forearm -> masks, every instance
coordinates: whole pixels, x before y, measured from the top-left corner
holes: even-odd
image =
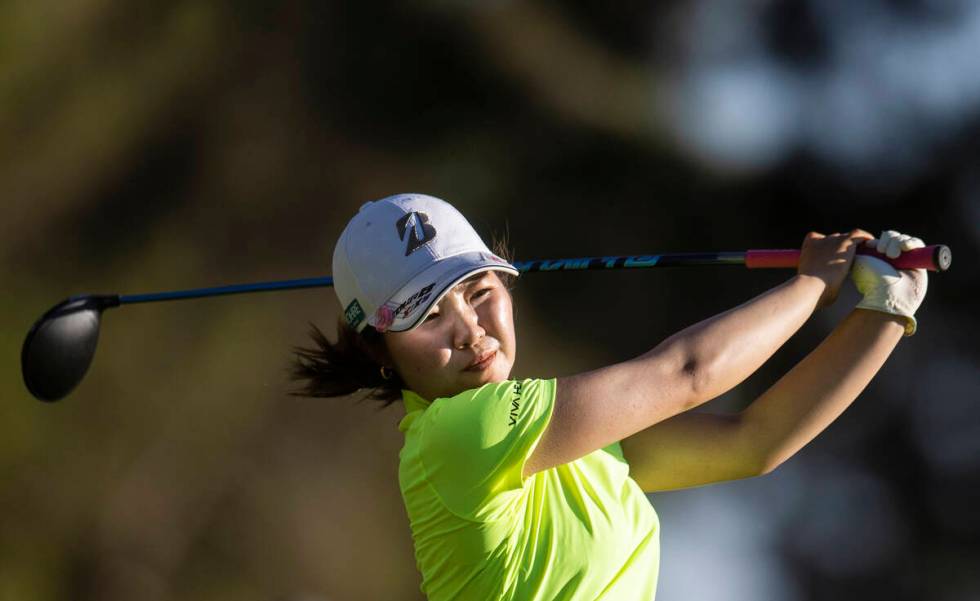
[[[671,353],[692,375],[696,400],[695,405],[716,398],[741,382],[754,372],[780,348],[811,316],[825,287],[824,283],[817,278],[798,274],[789,280],[738,306],[684,329],[670,337],[649,353]]]
[[[763,474],[772,470],[813,439],[841,414],[871,381],[904,334],[904,322],[901,317],[877,311],[854,309],[821,344],[741,413],[744,438],[752,447],[753,454],[757,457]]]

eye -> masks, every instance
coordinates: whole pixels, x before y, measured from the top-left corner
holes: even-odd
[[[431,319],[439,316],[439,313],[432,312],[423,321],[423,323],[430,321]]]
[[[475,297],[481,296],[488,292],[492,291],[492,288],[484,288],[477,292],[474,296]]]

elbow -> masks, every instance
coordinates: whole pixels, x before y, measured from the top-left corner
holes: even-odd
[[[688,401],[684,409],[685,411],[696,407],[711,399],[710,398],[710,380],[705,366],[700,362],[692,358],[685,361],[681,369],[683,378],[687,382],[688,396]]]
[[[758,464],[754,472],[756,476],[761,476],[766,475],[774,471],[782,463],[778,461],[763,461]]]
[[[782,465],[787,457],[781,456],[778,454],[773,453],[762,457],[763,458],[755,463],[756,467],[757,475],[762,476],[773,472],[781,465]]]
[[[682,332],[669,338],[641,358],[653,356],[652,365],[661,366],[657,380],[669,383],[678,403],[676,413],[680,413],[698,406],[710,399],[710,377],[708,373],[708,363],[699,352],[696,344],[692,343],[688,337],[681,336]]]

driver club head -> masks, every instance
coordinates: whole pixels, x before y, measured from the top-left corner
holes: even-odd
[[[22,349],[21,358],[24,383],[32,395],[39,400],[53,402],[65,397],[82,380],[90,365],[96,349],[99,333],[101,312],[106,308],[119,305],[119,296],[105,296],[87,295],[72,297],[54,306],[36,322],[26,336]]]

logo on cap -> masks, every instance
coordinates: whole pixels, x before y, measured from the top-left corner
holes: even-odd
[[[400,240],[405,240],[407,234],[408,238],[405,256],[409,255],[426,243],[435,238],[436,234],[435,228],[429,224],[429,218],[425,213],[413,211],[400,218],[396,223],[397,232]]]
[[[395,310],[395,317],[407,318],[424,302],[430,297],[435,285],[435,281],[422,288],[412,295],[398,306]]]
[[[365,314],[356,298],[347,307],[345,310],[345,317],[348,323],[351,327],[356,329],[357,325],[365,318]]]
[[[375,314],[375,329],[380,332],[385,332],[390,326],[393,323],[395,314],[393,310],[387,304],[379,307]]]

